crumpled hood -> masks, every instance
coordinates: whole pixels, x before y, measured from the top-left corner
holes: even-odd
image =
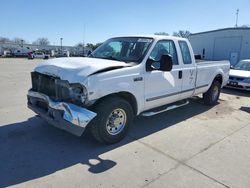
[[[35,71],[40,73],[58,77],[63,80],[66,80],[70,82],[68,83],[81,83],[88,76],[98,71],[99,71],[111,68],[128,67],[126,66],[130,66],[124,62],[102,59],[93,58],[81,57],[73,57],[69,58],[57,58],[48,60],[43,63],[38,65],[35,69]]]
[[[231,76],[242,77],[246,78],[250,78],[250,71],[238,70],[234,69],[230,69],[230,71],[229,75]]]

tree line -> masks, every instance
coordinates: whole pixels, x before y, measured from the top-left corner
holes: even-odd
[[[85,46],[84,43],[79,43],[75,45],[76,47],[81,48],[85,47],[90,49],[94,50],[102,44],[103,43],[95,43],[97,44],[87,43]]]
[[[25,39],[17,37],[10,39],[6,37],[1,37],[0,35],[0,43],[14,43],[20,45],[26,44],[28,43]],[[87,43],[85,46],[85,44],[80,42],[75,45],[75,47],[81,48],[85,47],[94,50],[102,44],[103,43],[95,43],[97,44]],[[35,45],[45,46],[50,45],[50,41],[45,37],[41,37],[31,43]],[[189,37],[191,33],[189,31],[185,30],[181,30],[177,32],[173,32],[173,36],[184,37],[182,38],[187,38]],[[156,32],[155,35],[166,35],[168,36],[169,34],[165,32]]]
[[[177,32],[173,32],[173,34],[172,35],[177,37],[188,38],[191,34],[191,32],[187,30],[181,30]],[[157,32],[153,34],[158,35],[164,35],[169,36],[169,34],[165,32]]]
[[[26,44],[29,42],[27,41],[26,40],[22,38],[16,37],[12,39],[10,39],[6,37],[1,37],[0,35],[0,43],[12,43],[20,45]],[[50,45],[50,40],[49,42],[48,38],[44,37],[41,37],[31,43],[35,45],[45,46]],[[85,46],[83,43],[79,43],[74,46],[81,48],[82,47],[86,47],[91,49],[94,50],[102,44],[103,43],[95,43],[97,44],[87,43]]]
[[[13,43],[21,45],[29,43],[25,40],[25,39],[17,37],[16,37],[12,39],[10,39],[6,37],[1,37],[0,35],[0,43]],[[36,40],[32,42],[32,44],[37,45],[45,46],[50,44],[50,40],[49,42],[48,38],[44,37],[40,37],[42,38],[39,38]]]
[[[75,45],[75,46],[80,48],[85,47],[89,48],[90,49],[94,50],[102,44],[103,43],[95,43],[97,44],[87,43],[85,46],[83,42],[82,44],[81,42]],[[188,38],[190,35],[192,33],[186,30],[181,30],[177,32],[173,32],[173,36],[181,37],[186,38]],[[158,35],[165,35],[169,36],[169,34],[165,32],[157,32],[153,34]]]

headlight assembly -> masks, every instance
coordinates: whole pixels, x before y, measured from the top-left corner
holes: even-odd
[[[72,101],[79,102],[83,104],[84,104],[85,100],[86,102],[87,96],[87,90],[85,86],[80,84],[71,84],[70,87],[70,96],[72,97]]]

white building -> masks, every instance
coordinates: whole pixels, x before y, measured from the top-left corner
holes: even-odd
[[[239,60],[246,59],[250,59],[250,28],[237,27],[235,28],[228,28],[215,30],[191,34],[189,38],[194,50],[194,54],[201,55],[202,59],[209,60],[230,60],[232,65],[236,64]]]

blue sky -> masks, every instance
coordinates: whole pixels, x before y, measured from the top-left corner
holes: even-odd
[[[152,34],[156,32],[166,32],[170,34],[174,31],[183,30],[188,30],[193,33],[227,27],[231,27],[235,25],[235,13],[237,8],[240,8],[239,19],[239,25],[250,24],[250,0],[206,0],[208,1],[194,0],[127,0],[44,0],[40,1],[28,0],[0,0],[0,36],[11,38],[17,37],[21,37],[30,42],[34,41],[39,37],[46,37],[50,40],[51,44],[60,44],[60,37],[63,37],[63,45],[74,45],[82,41],[94,43],[101,42],[111,37],[116,36],[134,34]]]

